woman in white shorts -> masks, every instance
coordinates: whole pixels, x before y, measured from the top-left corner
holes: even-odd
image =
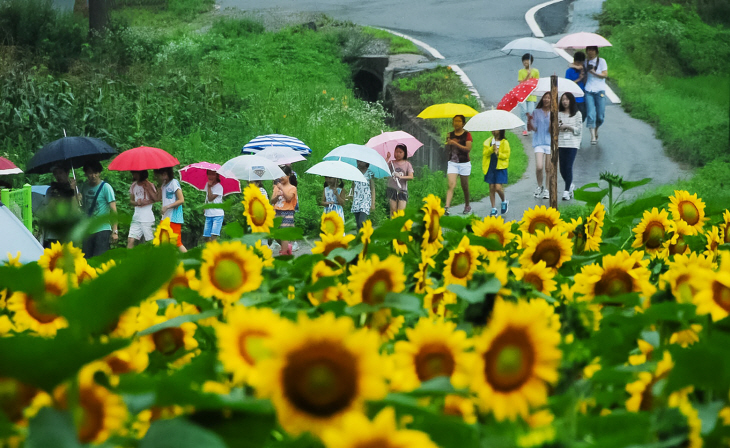
[[[453,123],[454,131],[449,133],[446,143],[445,149],[449,158],[447,170],[448,185],[448,189],[446,197],[445,214],[449,215],[449,209],[452,199],[457,179],[459,177],[465,200],[465,207],[462,213],[467,214],[471,212],[469,192],[469,178],[471,171],[471,166],[469,153],[472,147],[472,137],[470,133],[463,129],[465,122],[465,117],[462,115],[456,115],[453,119]]]
[[[128,237],[128,248],[133,248],[136,243],[143,237],[146,242],[152,241],[154,237],[155,225],[155,218],[152,209],[152,205],[155,201],[156,195],[156,188],[148,179],[148,170],[141,171],[132,171],[132,176],[134,181],[130,187],[130,202],[134,207],[134,212]]]
[[[537,186],[534,193],[534,197],[538,198],[549,199],[549,190],[543,187],[543,172],[545,168],[545,157],[551,155],[550,118],[550,93],[545,93],[537,104],[535,109],[528,121],[528,129],[534,131],[532,141],[533,148],[535,153]]]

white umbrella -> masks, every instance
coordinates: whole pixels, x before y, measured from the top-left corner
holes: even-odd
[[[257,156],[266,158],[274,162],[278,165],[286,165],[300,161],[306,160],[306,158],[299,152],[287,147],[281,147],[271,146],[256,153]]]
[[[367,146],[354,144],[347,144],[338,147],[329,152],[324,158],[324,160],[340,160],[354,166],[357,166],[357,160],[370,164],[369,170],[373,173],[376,178],[381,178],[390,177],[391,174],[386,161],[376,150]]]
[[[585,92],[574,82],[565,78],[558,77],[558,92],[559,96],[566,92],[570,92],[576,97],[583,97]],[[539,79],[536,87],[532,94],[539,96],[550,91],[551,89],[551,82],[550,77],[544,77]]]
[[[269,180],[279,179],[285,175],[281,168],[274,162],[266,158],[255,155],[242,155],[229,160],[218,169],[217,172],[227,177],[233,177],[240,180],[250,181]]]
[[[43,248],[22,222],[18,220],[14,213],[0,202],[0,227],[3,231],[0,235],[0,266],[8,261],[8,256],[15,256],[20,251],[20,263],[27,263],[37,261],[43,253]]]
[[[485,132],[507,129],[511,129],[526,125],[523,121],[515,115],[507,111],[495,109],[479,113],[468,121],[464,127],[465,130],[472,132],[487,131]]]
[[[359,169],[345,162],[328,160],[320,162],[308,169],[306,173],[352,181],[367,182],[366,179]]]
[[[589,46],[604,47],[613,46],[610,42],[602,36],[594,33],[586,32],[579,32],[577,33],[569,34],[560,39],[555,45],[556,48],[568,48],[581,49]]]
[[[526,52],[536,57],[553,58],[559,56],[551,44],[541,39],[532,37],[524,37],[511,41],[500,50],[508,55]]]

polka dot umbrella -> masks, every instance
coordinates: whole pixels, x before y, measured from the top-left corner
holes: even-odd
[[[512,111],[516,107],[518,103],[523,102],[536,88],[539,80],[535,78],[531,78],[524,81],[519,84],[504,96],[497,106],[498,110]]]

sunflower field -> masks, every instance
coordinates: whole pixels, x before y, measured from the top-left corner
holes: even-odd
[[[54,245],[37,263],[10,262],[0,268],[0,447],[325,447],[329,448],[604,447],[730,447],[730,211],[709,203],[686,191],[617,205],[605,190],[581,189],[593,212],[565,221],[557,210],[539,207],[527,211],[520,222],[505,222],[501,217],[447,216],[437,196],[425,197],[421,209],[404,212],[374,229],[368,222],[358,234],[345,235],[343,223],[335,213],[322,216],[320,237],[311,255],[273,257],[266,240],[298,240],[301,230],[279,227],[272,208],[255,187],[246,189],[242,222],[227,225],[228,240],[213,242],[184,254],[178,253],[170,227],[160,224],[153,244],[114,250],[88,262],[72,243]]]

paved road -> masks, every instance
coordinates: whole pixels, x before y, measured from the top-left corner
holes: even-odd
[[[498,49],[513,39],[532,35],[524,17],[525,12],[537,3],[533,0],[515,0],[508,2],[493,0],[450,2],[435,0],[368,1],[342,0],[309,1],[269,0],[264,3],[251,0],[217,0],[221,8],[236,8],[254,13],[281,15],[314,12],[321,12],[337,19],[394,30],[416,38],[435,48],[446,57],[442,64],[459,64],[472,81],[487,106],[495,105],[503,95],[516,84],[516,71],[521,65],[519,56],[503,56]],[[600,172],[609,171],[622,175],[630,181],[652,176],[655,184],[668,183],[691,174],[668,158],[650,126],[627,115],[619,105],[608,105],[606,113],[606,123],[601,129],[598,146],[590,146],[587,129],[584,134],[584,141],[575,163],[574,181],[578,186],[597,181]],[[592,8],[600,7],[600,0],[579,0],[571,5],[566,2],[546,9],[538,19],[548,41],[555,42],[562,36],[554,34],[564,31],[568,9],[576,11],[568,30],[589,29],[596,26],[590,17]],[[536,200],[531,195],[536,184],[532,163],[522,180],[506,189],[511,203],[507,219],[520,219],[523,211],[536,204],[547,204],[547,200]],[[555,74],[563,76],[567,67],[562,58],[536,60],[535,64],[543,76]],[[490,208],[488,199],[476,205],[475,212],[483,216],[487,214]],[[525,148],[531,148],[531,141],[524,137]],[[559,178],[559,191],[564,187]]]

